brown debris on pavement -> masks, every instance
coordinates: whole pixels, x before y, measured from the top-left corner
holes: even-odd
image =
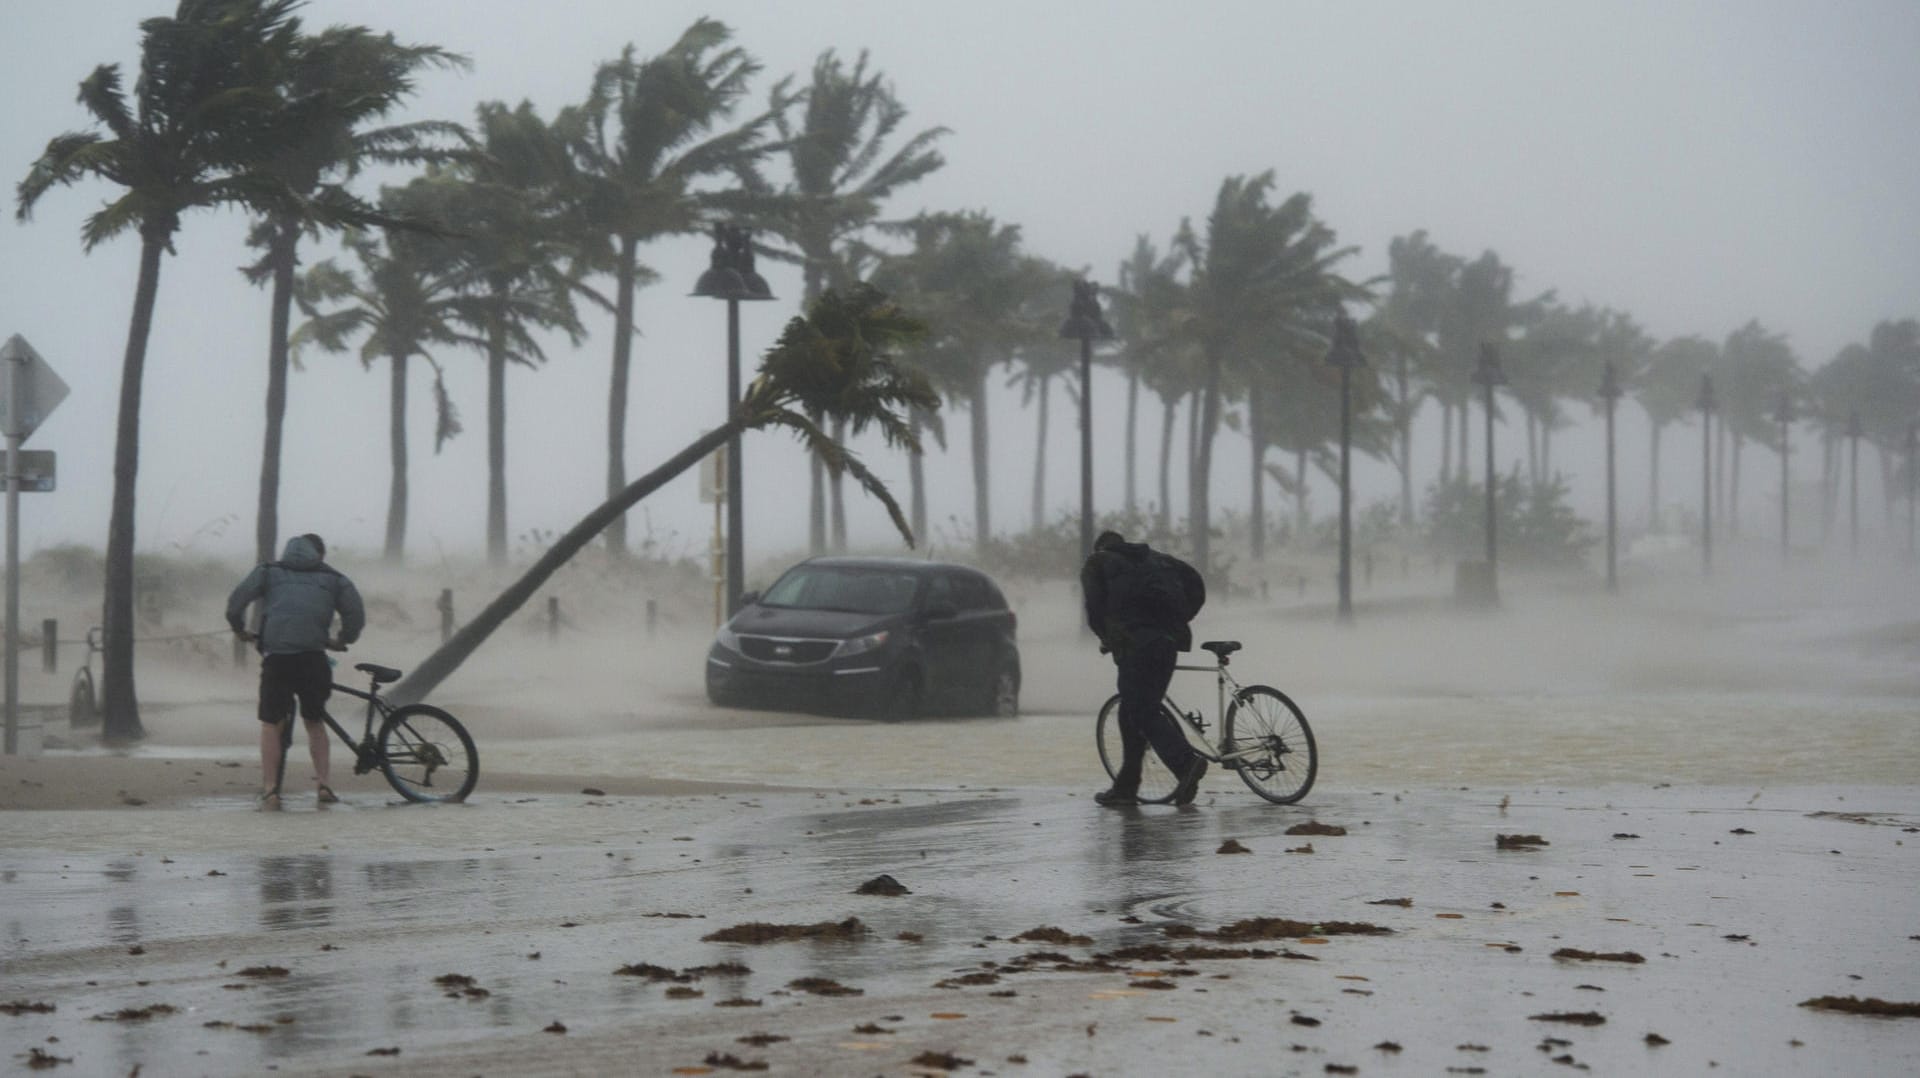
[[[1309,821],[1291,826],[1284,833],[1290,836],[1343,836],[1349,834],[1344,826],[1325,824],[1315,820]]]
[[[889,874],[882,874],[861,884],[853,893],[861,895],[896,896],[911,894],[912,892]]]
[[[22,1001],[0,1003],[0,1014],[15,1016],[27,1013],[53,1013],[56,1009],[56,1005],[43,1002]]]
[[[729,1053],[714,1052],[708,1054],[703,1061],[706,1065],[718,1068],[745,1071],[763,1071],[769,1069],[769,1064],[764,1060],[743,1060]]]
[[[93,1016],[92,1021],[141,1022],[157,1017],[175,1013],[178,1009],[166,1003],[156,1003],[145,1007],[133,1008],[125,1008],[118,1011],[105,1013]]]
[[[1249,848],[1240,843],[1237,839],[1229,838],[1217,848],[1216,853],[1221,854],[1248,854],[1252,852]]]
[[[868,934],[868,929],[858,918],[850,917],[840,922],[819,922],[811,924],[779,924],[760,922],[751,922],[725,928],[701,937],[704,942],[759,944],[808,939],[831,939],[848,940],[860,938]]]
[[[1393,929],[1367,923],[1336,921],[1310,923],[1288,919],[1263,917],[1246,919],[1223,926],[1215,932],[1207,932],[1185,925],[1167,925],[1161,931],[1169,938],[1199,937],[1233,942],[1266,939],[1308,938],[1332,935],[1384,935],[1393,933]]]
[[[1573,948],[1562,948],[1553,952],[1552,957],[1559,960],[1595,961],[1608,961],[1635,964],[1645,963],[1645,958],[1638,953],[1629,951],[1606,953],[1589,951]]]
[[[917,1056],[911,1061],[914,1065],[945,1070],[953,1070],[974,1065],[973,1060],[962,1058],[950,1053],[926,1051]]]
[[[844,985],[830,978],[816,977],[802,977],[789,982],[787,986],[792,989],[810,994],[822,996],[841,996],[864,995],[864,990]]]
[[[1039,926],[1009,938],[1015,942],[1026,942],[1049,943],[1060,945],[1091,945],[1093,940],[1087,936],[1071,934],[1062,929],[1052,926]]]
[[[1920,1002],[1891,1002],[1875,998],[1821,996],[1801,1002],[1799,1006],[1817,1010],[1823,1010],[1881,1017],[1903,1017],[1920,1018]]]
[[[1533,1020],[1589,1026],[1597,1026],[1605,1023],[1605,1017],[1595,1012],[1549,1012],[1528,1016]]]
[[[1544,838],[1536,834],[1496,834],[1496,848],[1503,850],[1521,850],[1550,845]]]

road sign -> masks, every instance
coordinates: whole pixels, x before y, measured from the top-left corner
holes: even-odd
[[[20,492],[53,492],[56,488],[56,463],[54,450],[35,451],[21,450],[19,454],[20,475],[21,481],[19,488]],[[11,484],[10,478],[0,474],[0,492],[8,489]],[[0,454],[0,462],[4,462],[4,454]]]
[[[15,333],[0,348],[0,434],[25,440],[67,396],[70,389],[23,337]]]

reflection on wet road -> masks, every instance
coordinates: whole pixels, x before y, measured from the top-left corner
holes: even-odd
[[[323,814],[168,813],[175,825],[211,833],[114,852],[52,852],[12,822],[0,866],[5,999],[57,1008],[0,1016],[15,1065],[33,1048],[75,1061],[74,1073],[163,1075],[307,1071],[594,1072],[646,1034],[662,1073],[753,1028],[790,1030],[789,1073],[828,1070],[855,1017],[971,1011],[973,1023],[938,1027],[956,1043],[1019,1050],[1045,1073],[1206,1064],[1215,1073],[1261,1073],[1272,1059],[1313,1074],[1390,1035],[1411,1062],[1454,1063],[1461,1042],[1492,1044],[1497,1073],[1535,1067],[1538,1011],[1607,1011],[1607,1033],[1578,1033],[1578,1060],[1630,1065],[1653,1027],[1675,1041],[1666,1059],[1763,1071],[1789,1037],[1808,1045],[1804,1059],[1841,1071],[1920,1056],[1895,1024],[1809,1014],[1795,1003],[1831,991],[1920,999],[1920,968],[1910,958],[1920,882],[1910,838],[1920,803],[1908,789],[1841,806],[1822,791],[1769,791],[1765,798],[1618,788],[1607,803],[1518,790],[1509,809],[1476,792],[1330,792],[1310,808],[1278,808],[1226,793],[1195,809],[1096,810],[1086,799],[1051,790],[760,795],[692,799],[484,798],[468,808],[355,808]],[[1138,963],[1117,972],[1047,972],[1022,961],[1037,949],[1091,956],[1166,941],[1169,925],[1205,932],[1255,916],[1379,924],[1392,935],[1255,944],[1321,961],[1195,962],[1179,991],[1140,992]],[[837,922],[855,916],[868,930],[862,938],[750,946],[701,940],[732,924]],[[74,849],[110,850],[119,814],[45,813],[43,823]],[[1571,971],[1548,956],[1564,945],[1645,954],[1647,967]],[[789,986],[813,977],[861,990],[875,1003],[820,999]],[[1194,1044],[1140,1032],[1146,1017],[1208,1029]],[[912,891],[896,898],[854,895],[856,886],[884,872]],[[1495,851],[1494,835],[1539,832],[1549,844],[1520,854]],[[1044,946],[1011,938],[1047,926],[1093,942]],[[1346,835],[1287,835],[1310,818],[1345,828]],[[1108,1023],[1105,1038],[1063,1035],[1090,1021]],[[1304,1010],[1326,1024],[1319,1034],[1286,1021]],[[1765,1045],[1736,1032],[1764,1014]],[[934,988],[970,971],[981,987]],[[1810,817],[1823,808],[1885,817]],[[566,1054],[541,1037],[567,1029]],[[1216,853],[1231,838],[1251,855]]]

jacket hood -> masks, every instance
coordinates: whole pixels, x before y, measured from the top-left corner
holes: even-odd
[[[1117,543],[1111,543],[1103,550],[1121,556],[1129,560],[1136,561],[1144,559],[1150,551],[1150,545],[1144,542],[1121,541]]]
[[[320,566],[323,562],[319,551],[312,542],[304,534],[290,538],[285,545],[280,562],[285,567],[298,570],[310,569]]]

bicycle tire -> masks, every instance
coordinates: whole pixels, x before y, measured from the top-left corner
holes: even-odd
[[[1119,769],[1124,758],[1124,746],[1120,734],[1118,714],[1121,697],[1117,693],[1102,706],[1096,721],[1096,741],[1101,761],[1110,779],[1117,780]],[[1142,803],[1170,804],[1178,780],[1149,745],[1144,753],[1137,797]],[[1168,721],[1178,721],[1167,715]]]
[[[1251,790],[1268,801],[1278,804],[1296,804],[1310,791],[1317,776],[1317,747],[1310,727],[1300,708],[1281,691],[1262,684],[1242,688],[1235,696],[1223,720],[1221,750],[1224,763],[1236,771]],[[1240,751],[1249,754],[1235,758]]]
[[[431,705],[413,704],[392,710],[376,737],[382,773],[393,788],[408,801],[427,803],[463,801],[475,787],[479,772],[477,749],[465,728],[447,712]]]

